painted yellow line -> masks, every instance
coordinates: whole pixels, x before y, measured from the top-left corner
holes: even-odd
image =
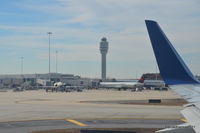
[[[66,119],[66,121],[68,121],[77,125],[82,126],[89,126],[87,125],[82,123],[72,119]]]
[[[188,121],[186,119],[183,118],[179,120],[183,120],[182,121],[187,123]]]

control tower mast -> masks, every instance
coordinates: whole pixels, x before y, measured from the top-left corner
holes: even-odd
[[[100,45],[100,50],[102,57],[102,63],[101,61],[102,65],[101,72],[102,81],[106,81],[106,55],[108,51],[108,43],[106,38],[104,36],[101,40]]]

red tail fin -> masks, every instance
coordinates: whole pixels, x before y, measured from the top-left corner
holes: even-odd
[[[60,76],[60,82],[64,81],[63,80],[62,76]]]
[[[144,75],[142,75],[142,76],[139,80],[138,82],[143,83],[144,83],[145,77],[144,79]]]

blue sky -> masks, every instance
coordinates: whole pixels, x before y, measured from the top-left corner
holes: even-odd
[[[107,76],[111,78],[137,78],[143,73],[159,71],[156,68],[156,64],[144,22],[145,19],[152,19],[158,21],[160,25],[183,59],[194,74],[200,74],[200,23],[200,2],[197,0],[169,0],[167,1],[159,0],[74,0],[0,0],[0,55],[1,65],[0,74],[15,74],[20,73],[20,57],[24,56],[24,73],[48,73],[48,38],[47,31],[53,32],[51,39],[51,72],[55,72],[55,52],[58,51],[58,72],[79,75],[83,77],[91,77],[96,78],[100,77],[100,60],[99,43],[101,38],[105,36],[109,42],[109,51],[107,55]]]

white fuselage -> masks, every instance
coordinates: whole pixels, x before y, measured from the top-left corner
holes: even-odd
[[[54,87],[59,87],[63,86],[63,83],[61,82],[56,82],[55,84],[54,82]]]
[[[100,87],[107,88],[132,88],[137,87],[143,85],[143,83],[135,82],[100,82]]]

